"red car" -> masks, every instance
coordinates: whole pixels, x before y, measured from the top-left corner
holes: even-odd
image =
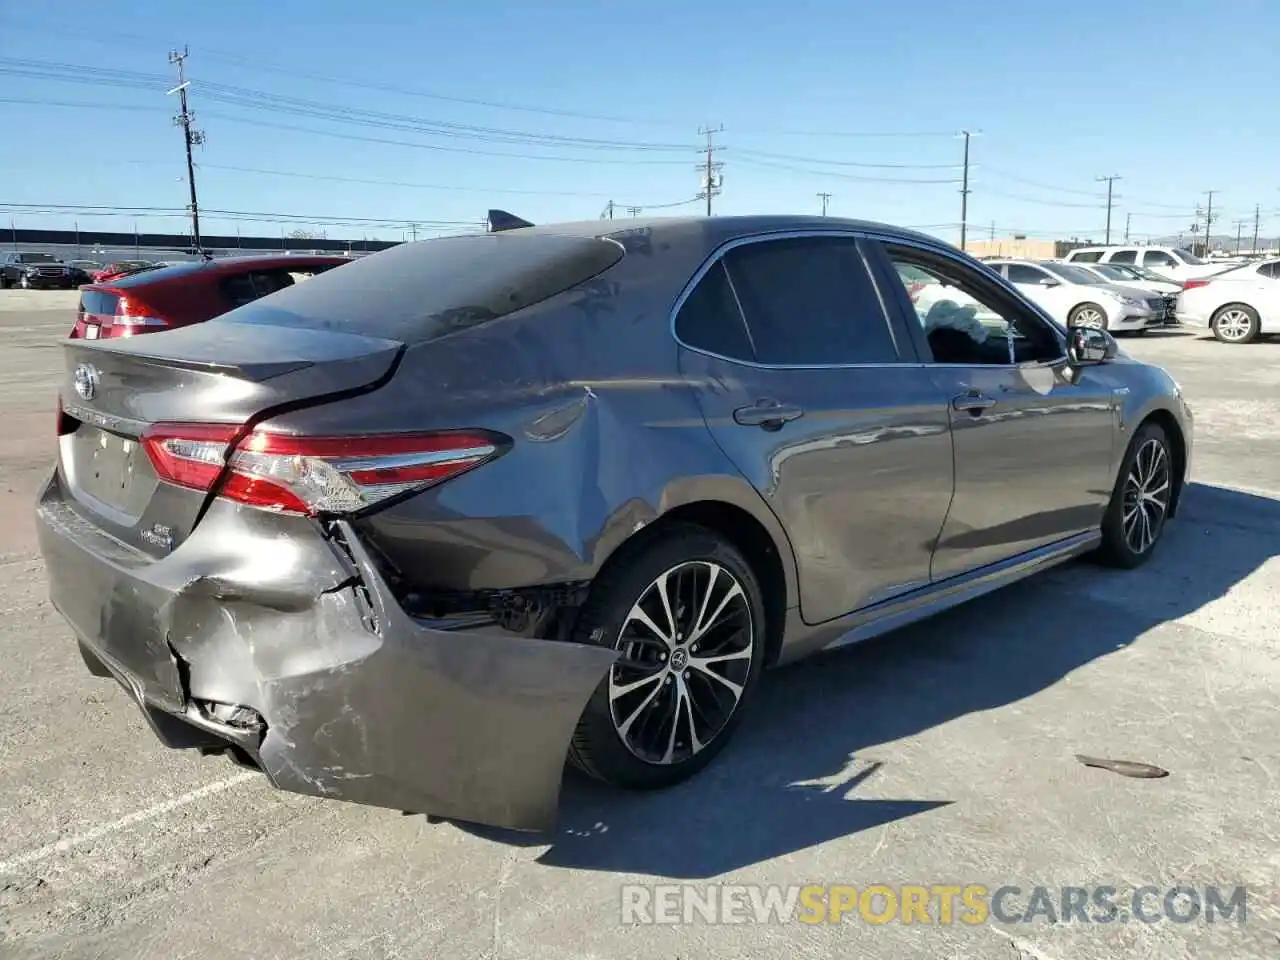
[[[97,271],[91,274],[92,282],[98,283],[136,272],[143,269],[151,268],[153,265],[150,261],[133,260],[129,261],[115,261],[107,264]]]
[[[339,255],[318,256],[280,255],[201,260],[146,270],[82,287],[76,322],[70,338],[95,339],[136,335],[203,322],[306,278],[350,262],[350,258]]]

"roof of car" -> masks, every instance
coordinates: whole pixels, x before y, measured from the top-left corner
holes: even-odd
[[[814,215],[789,215],[754,214],[709,217],[643,217],[549,223],[503,231],[507,235],[557,234],[567,236],[602,237],[625,232],[642,231],[649,232],[702,230],[708,239],[718,243],[739,237],[764,233],[793,231],[849,230],[887,234],[939,246],[946,246],[944,241],[913,230],[873,221]]]

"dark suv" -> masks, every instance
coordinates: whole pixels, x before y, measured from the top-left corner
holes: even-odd
[[[29,289],[74,289],[81,281],[79,271],[69,267],[50,254],[23,252],[0,253],[0,288],[19,287]]]

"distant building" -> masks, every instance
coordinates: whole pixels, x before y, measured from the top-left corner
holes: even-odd
[[[968,240],[966,244],[966,252],[972,256],[980,258],[994,257],[1039,260],[1059,259],[1065,256],[1069,250],[1086,244],[1069,241],[1036,239],[1021,235],[1016,235],[1006,238]]]

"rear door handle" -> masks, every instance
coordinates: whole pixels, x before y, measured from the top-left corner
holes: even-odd
[[[996,405],[997,401],[976,391],[958,395],[952,399],[952,407],[958,411],[966,411],[976,416]]]
[[[763,399],[752,405],[736,409],[733,415],[736,423],[746,426],[758,426],[772,430],[780,429],[785,423],[801,418],[804,412],[800,407],[770,399]]]

